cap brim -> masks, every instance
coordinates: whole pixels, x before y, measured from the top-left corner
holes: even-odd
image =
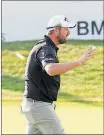
[[[61,25],[59,26],[62,27],[73,28],[77,26],[75,25],[77,24],[68,22],[66,23],[66,22]],[[45,28],[47,29],[47,33],[48,32],[54,29],[54,28],[58,26],[57,24],[57,26],[53,26]]]
[[[68,28],[72,28],[76,27],[76,24],[72,23],[69,23],[68,26]]]

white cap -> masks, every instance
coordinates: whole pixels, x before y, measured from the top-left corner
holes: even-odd
[[[51,29],[51,30],[58,26],[62,27],[73,28],[77,25],[73,23],[72,23],[69,21],[68,21],[67,17],[63,16],[65,15],[55,15],[57,16],[53,16],[52,19],[51,17],[46,28],[47,30]]]

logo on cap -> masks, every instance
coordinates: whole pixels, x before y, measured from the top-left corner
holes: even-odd
[[[69,22],[67,18],[65,16],[64,21],[65,21]]]

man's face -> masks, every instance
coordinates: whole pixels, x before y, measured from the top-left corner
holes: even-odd
[[[56,36],[59,43],[60,44],[64,44],[66,42],[67,38],[68,37],[70,33],[68,28],[64,27],[59,27],[61,28],[55,28],[57,29]]]

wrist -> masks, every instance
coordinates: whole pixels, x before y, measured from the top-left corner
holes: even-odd
[[[84,63],[80,60],[76,60],[77,65],[79,66],[83,64]]]

